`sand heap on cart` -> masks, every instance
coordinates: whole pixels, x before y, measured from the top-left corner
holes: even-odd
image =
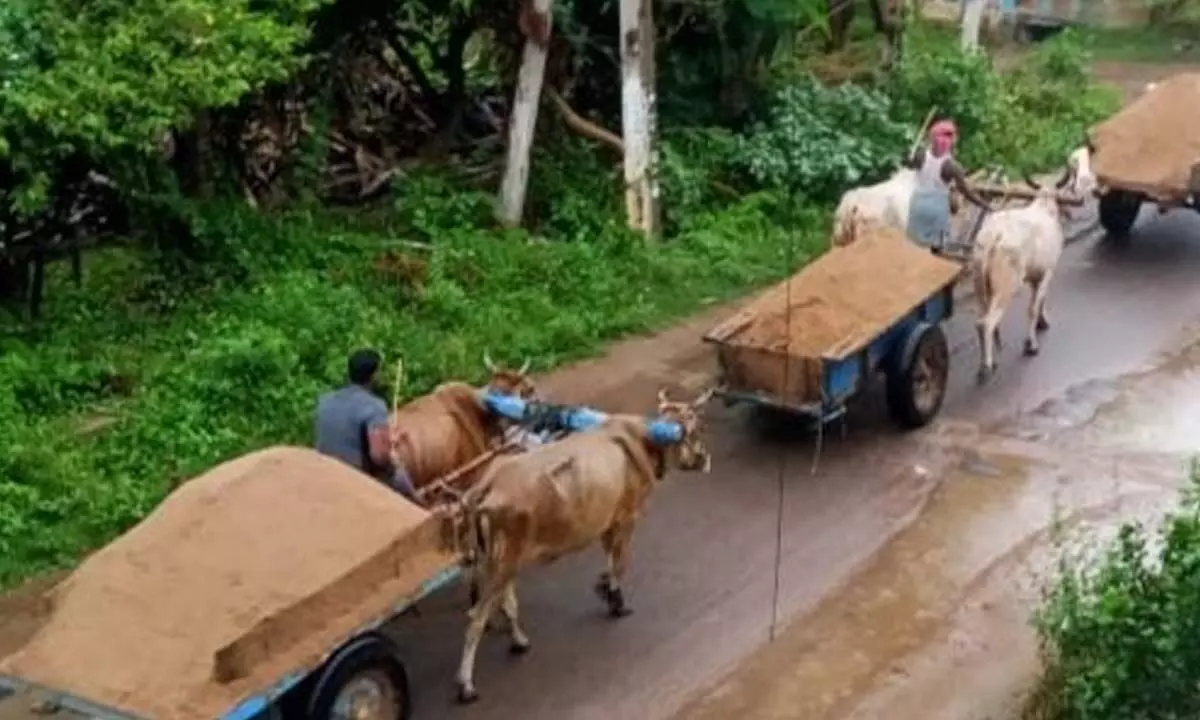
[[[1200,73],[1186,73],[1174,76],[1142,95],[1130,105],[1092,130],[1092,135],[1097,147],[1093,170],[1102,182],[1120,188],[1140,191],[1157,200],[1169,201],[1180,199],[1187,194],[1192,166],[1200,160]]]
[[[761,294],[705,336],[716,345],[727,379],[739,389],[760,391],[794,403],[812,402],[821,399],[822,357],[839,359],[856,352],[957,277],[962,270],[957,263],[942,259],[910,242],[903,233],[892,228],[873,225],[853,244],[834,248],[789,279]]]
[[[214,718],[292,671],[317,664],[323,653],[454,561],[440,549],[438,520],[373,480],[343,464],[306,449],[282,447],[260,451],[226,463],[181,486],[148,517],[123,536],[93,555],[51,592],[53,609],[47,622],[21,651],[0,663],[0,673],[11,674],[154,720]]]

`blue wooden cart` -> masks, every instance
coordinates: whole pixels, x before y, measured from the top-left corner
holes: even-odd
[[[820,427],[844,415],[849,401],[880,373],[886,375],[889,407],[896,420],[910,429],[927,424],[940,410],[947,388],[950,350],[940,323],[953,313],[953,288],[962,270],[960,264],[935,256],[907,241],[900,232],[879,228],[848,246],[835,248],[780,285],[770,289],[704,336],[706,341],[716,345],[720,371],[718,394],[729,404],[742,403],[777,408],[812,419]]]
[[[246,692],[219,713],[196,712],[197,719],[242,720],[294,719],[299,720],[337,720],[353,718],[376,720],[404,720],[412,714],[412,699],[402,652],[383,630],[385,625],[414,606],[419,600],[460,580],[462,559],[441,546],[440,533],[432,517],[409,531],[405,541],[410,549],[439,545],[438,551],[423,552],[429,559],[404,572],[395,563],[390,545],[345,572],[370,594],[382,597],[384,602],[366,603],[352,614],[360,623],[341,632],[332,631],[312,609],[303,607],[306,599],[278,611],[313,620],[314,646],[324,650],[299,656],[278,675],[238,680]],[[45,718],[108,720],[150,720],[154,718],[40,683],[34,679],[0,674],[0,716],[7,720]],[[608,416],[590,408],[528,403],[514,397],[483,391],[480,402],[492,412],[554,436],[590,429],[604,422]],[[220,667],[222,653],[239,656],[239,649],[261,654],[260,646],[271,647],[270,633],[254,636],[264,625],[262,621],[246,634],[214,653],[214,668]],[[651,439],[667,444],[680,441],[682,431],[676,424],[665,420],[647,419]],[[268,461],[287,462],[286,457],[272,457],[277,449],[259,451]],[[319,548],[295,547],[298,556]],[[273,612],[266,625],[279,618]]]

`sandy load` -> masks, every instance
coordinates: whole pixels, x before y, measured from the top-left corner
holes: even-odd
[[[1171,77],[1112,117],[1095,127],[1091,134],[1097,148],[1092,169],[1103,184],[1142,192],[1155,200],[1167,202],[1178,201],[1187,195],[1192,165],[1200,161],[1200,130],[1197,126],[1197,119],[1200,115],[1200,73],[1186,73]]]
[[[786,281],[762,293],[739,312],[708,333],[705,339],[717,344],[728,381],[737,389],[762,391],[779,398],[801,403],[820,400],[822,358],[841,359],[863,348],[877,336],[960,274],[959,264],[937,257],[912,243],[897,229],[869,224],[853,244],[833,249]],[[784,356],[792,357],[785,368]]]
[[[291,672],[318,664],[324,653],[455,561],[440,549],[440,521],[354,469],[306,449],[278,446],[232,460],[181,486],[149,516],[123,536],[94,554],[50,593],[51,611],[45,624],[22,650],[0,663],[0,671],[154,720],[212,719]]]

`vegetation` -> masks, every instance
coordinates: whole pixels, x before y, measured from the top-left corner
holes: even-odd
[[[823,87],[801,61],[824,50],[813,14],[761,0],[716,4],[669,0],[659,8],[661,119],[666,242],[653,247],[624,229],[617,157],[568,133],[548,103],[541,118],[524,230],[496,230],[491,217],[503,138],[490,116],[511,90],[521,38],[514,8],[465,0],[380,4],[334,1],[104,0],[87,6],[13,0],[0,13],[0,98],[0,238],[0,288],[11,298],[0,339],[0,585],[73,561],[143,517],[175,484],[223,459],[271,443],[308,443],[313,397],[341,380],[345,351],[367,343],[405,361],[408,397],[448,377],[479,378],[483,350],[513,362],[530,355],[540,370],[588,353],[608,339],[644,329],[780,277],[824,249],[830,203],[847,184],[879,179],[889,172],[932,103],[961,120],[967,161],[1030,169],[1055,165],[1116,99],[1086,83],[1083,52],[1070,36],[1049,44],[1010,75],[993,74],[985,57],[962,57],[950,41],[918,27],[909,34],[906,63],[871,86]],[[590,123],[619,126],[615,3],[567,3],[557,14],[547,81]],[[82,238],[91,246],[79,285],[71,285],[69,268],[50,265],[48,301],[37,321],[24,318],[31,257],[61,257]],[[859,28],[852,42],[871,45],[870,30]]]
[[[1072,559],[1064,561],[1061,573],[1037,619],[1049,670],[1030,707],[1029,715],[1047,720],[1104,720],[1115,718],[1169,720],[1200,716],[1200,495],[1200,466],[1193,466],[1191,483],[1178,510],[1168,515],[1155,534],[1138,525],[1125,524],[1099,563],[1093,565]]]

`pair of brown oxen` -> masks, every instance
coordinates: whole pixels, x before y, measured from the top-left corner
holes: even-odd
[[[448,499],[435,507],[445,520],[447,544],[463,557],[469,572],[472,604],[457,681],[458,699],[466,704],[479,698],[473,681],[475,653],[493,614],[499,608],[507,620],[513,654],[524,654],[531,643],[520,627],[515,582],[519,570],[577,552],[599,539],[609,564],[594,588],[614,619],[630,614],[621,585],[628,566],[633,530],[654,487],[670,468],[708,472],[712,460],[702,438],[701,410],[713,392],[706,392],[692,402],[675,402],[660,390],[657,400],[658,416],[675,424],[680,432],[673,443],[652,439],[646,417],[611,414],[601,426],[520,452],[501,452],[507,423],[491,414],[481,401],[479,388],[460,382],[449,382],[395,410],[392,420],[394,456],[407,468],[419,493]],[[485,353],[484,362],[490,374],[488,386],[493,392],[535,400],[538,391],[528,375],[529,362],[516,371],[495,365]],[[466,490],[458,493],[445,481],[449,477]]]

